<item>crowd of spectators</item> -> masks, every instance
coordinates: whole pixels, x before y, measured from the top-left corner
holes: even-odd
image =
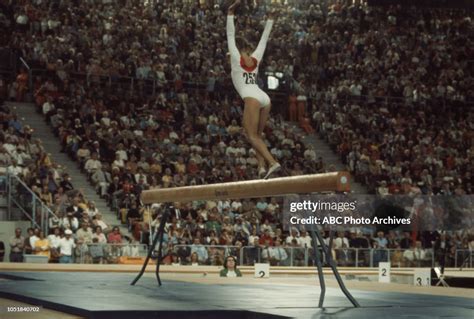
[[[335,15],[322,31],[327,35],[334,49],[325,51],[314,66],[312,77],[314,86],[313,122],[318,131],[340,155],[352,172],[373,191],[383,195],[405,193],[458,195],[473,194],[473,119],[472,106],[474,101],[472,63],[468,58],[473,55],[472,16],[468,11],[457,11],[393,7],[386,11],[347,7]]]
[[[192,9],[193,19],[181,12],[191,13],[189,6],[166,4],[157,6],[159,24],[148,22],[150,7],[122,2],[122,6],[95,2],[82,2],[72,11],[55,3],[46,1],[22,6],[16,15],[17,24],[25,23],[25,28],[15,28],[10,45],[22,52],[25,59],[34,67],[39,66],[54,72],[54,78],[35,79],[35,102],[61,141],[64,151],[77,160],[98,191],[114,208],[118,208],[138,239],[145,237],[138,235],[149,228],[149,223],[144,221],[142,210],[135,207],[134,203],[143,189],[151,187],[166,187],[251,179],[256,177],[257,162],[255,154],[243,140],[240,124],[242,110],[233,93],[218,92],[218,77],[223,75],[225,60],[225,46],[220,40],[212,43],[222,48],[203,45],[202,39],[210,30],[217,40],[224,36],[210,25],[212,20],[222,24],[226,16],[219,10]],[[285,166],[287,173],[293,175],[324,171],[323,162],[317,159],[314,150],[305,148],[300,137],[278,118],[271,121],[266,133],[272,152]],[[159,82],[157,95],[151,98],[105,87],[88,85],[95,75],[128,76],[139,78],[155,78]],[[206,82],[207,86],[204,92],[182,90],[180,83],[185,81]],[[173,23],[181,23],[180,16],[189,22],[189,27],[184,34],[174,34]],[[102,32],[104,28],[110,30],[97,47],[90,46],[92,39]],[[87,72],[88,81],[68,81],[74,72]],[[91,21],[105,21],[97,30],[92,32]],[[108,61],[120,69],[116,74],[107,65]],[[197,37],[195,45],[184,39],[189,36]],[[31,48],[24,41],[25,37],[33,39]],[[117,26],[140,24],[137,29]],[[120,49],[112,43],[122,44],[126,47]],[[45,27],[41,22],[43,18],[48,19]],[[212,60],[203,58],[207,55],[213,56]],[[78,21],[77,16],[83,16],[83,21]],[[62,36],[61,45],[56,42]],[[136,41],[128,42],[136,36]],[[9,97],[18,99],[17,95]]]
[[[59,1],[39,1],[14,6],[15,26],[9,43],[33,66],[48,69],[48,76],[34,79],[35,103],[60,140],[64,151],[77,161],[99,193],[119,212],[119,218],[128,223],[134,239],[148,244],[150,228],[157,226],[161,216],[159,207],[148,210],[137,201],[142,190],[155,187],[170,187],[252,179],[256,177],[257,159],[241,134],[241,103],[230,88],[225,37],[225,7],[211,2],[170,1],[166,3],[122,1],[80,1],[73,7]],[[358,179],[380,194],[403,192],[472,194],[472,113],[463,107],[472,100],[472,75],[465,61],[472,55],[471,17],[464,12],[393,8],[388,10],[359,5],[357,1],[328,1],[325,7],[314,1],[294,1],[282,9],[271,36],[261,70],[282,72],[296,95],[307,102],[307,110],[312,111],[315,128],[331,144]],[[255,247],[244,259],[254,261],[256,256],[275,264],[284,264],[288,258],[287,247],[304,248],[306,234],[287,234],[280,223],[281,203],[269,199],[183,204],[167,228],[167,263],[222,264],[223,255],[201,246],[214,244]],[[273,117],[264,134],[272,152],[283,164],[288,175],[329,171],[312,147],[305,146],[300,135],[279,117]],[[238,14],[237,27],[249,39],[257,41],[268,7],[265,1],[259,5],[249,1]],[[367,241],[360,248],[384,248],[378,235],[344,233],[339,248],[357,247],[355,242]],[[113,86],[122,77],[155,80],[156,94],[150,96],[140,89],[132,93],[125,87]],[[423,249],[431,248],[439,238],[423,234],[418,237]],[[449,247],[460,248],[471,241],[469,237],[459,238],[453,235]],[[334,255],[339,260],[353,260],[354,256],[345,253]],[[191,83],[204,83],[204,90],[194,90]],[[413,242],[405,248],[420,246]],[[102,82],[100,76],[110,79]],[[388,240],[391,235],[381,234]]]
[[[469,11],[425,9],[394,6],[387,8],[370,7],[359,1],[328,1],[326,5],[310,0],[287,3],[282,7],[268,46],[262,70],[283,72],[291,81],[291,88],[299,95],[308,98],[308,111],[313,110],[315,125],[341,155],[350,168],[373,191],[384,184],[394,194],[404,181],[426,193],[472,193],[472,114],[465,105],[474,101],[472,67],[469,57],[473,55],[472,18]],[[211,123],[208,116],[223,108],[220,87],[230,88],[224,35],[225,5],[211,1],[192,2],[182,1],[163,2],[99,1],[82,1],[72,8],[64,2],[42,1],[14,7],[13,14],[16,25],[9,45],[22,52],[24,57],[34,65],[53,70],[67,87],[72,73],[79,72],[89,76],[106,75],[114,78],[125,76],[141,79],[154,79],[167,95],[171,87],[178,99],[190,99],[185,111],[182,104],[165,106],[172,113],[180,112],[185,118],[193,114],[193,97],[179,90],[184,83],[205,83],[207,92],[218,97],[219,107],[211,100],[202,112],[209,119],[199,127],[213,124],[214,135],[218,135],[223,114],[215,114],[219,123]],[[256,40],[270,6],[267,1],[257,4],[251,1],[243,4],[239,13],[238,28],[249,39]],[[135,114],[135,108],[143,110],[143,100],[133,105],[121,105],[121,115],[145,116],[142,111]],[[233,94],[229,94],[228,107],[232,108]],[[162,97],[160,103],[168,104],[169,97]],[[239,118],[231,115],[227,114],[225,120]],[[104,101],[106,106],[110,108],[110,101]],[[104,115],[97,112],[98,119]]]
[[[20,261],[22,254],[34,254],[47,255],[54,261],[59,261],[65,251],[59,249],[60,240],[70,233],[72,242],[79,247],[71,257],[80,256],[82,250],[87,249],[87,244],[93,243],[95,237],[99,237],[101,243],[123,243],[119,228],[111,229],[102,219],[101,213],[97,209],[94,203],[84,197],[81,190],[75,189],[67,170],[54,162],[44,148],[41,141],[35,138],[33,130],[27,125],[23,124],[16,114],[16,107],[11,107],[2,103],[0,107],[0,122],[2,126],[0,133],[0,143],[1,191],[5,192],[6,182],[5,178],[7,174],[17,177],[25,183],[30,189],[32,194],[20,183],[12,179],[12,186],[11,195],[19,205],[26,209],[38,227],[27,230],[28,235],[23,243],[11,245],[13,261]],[[32,212],[33,192],[37,199],[54,214],[46,213],[49,233],[45,233],[39,228],[42,216],[37,203],[36,210],[36,215]],[[63,258],[61,262],[68,262],[68,258]],[[41,241],[35,242],[38,237]],[[31,241],[33,235],[35,239]],[[18,240],[13,240],[14,244]],[[21,232],[20,228],[17,232]]]
[[[420,107],[405,104],[393,103],[381,108],[375,108],[370,104],[354,102],[323,103],[314,114],[314,121],[318,131],[338,153],[354,175],[374,193],[381,195],[395,194],[454,195],[473,195],[473,163],[474,159],[472,113],[468,107],[447,108],[440,103],[433,103]]]
[[[42,112],[53,131],[59,138],[64,152],[77,162],[99,194],[116,210],[123,223],[127,223],[135,240],[148,243],[146,234],[149,230],[153,220],[160,217],[160,210],[146,214],[138,199],[143,189],[162,188],[246,180],[257,178],[257,160],[254,152],[245,141],[240,124],[242,113],[240,101],[234,100],[231,94],[210,95],[205,92],[183,90],[178,92],[171,89],[149,98],[118,91],[111,93],[100,87],[88,86],[80,81],[66,86],[56,78],[38,84],[35,97],[38,112]],[[270,150],[281,161],[288,175],[297,175],[327,171],[321,159],[316,157],[314,148],[305,146],[299,133],[278,117],[274,117],[265,131]],[[281,228],[279,216],[280,210],[274,201],[262,199],[259,207],[257,201],[251,201],[245,206],[241,200],[235,203],[245,207],[233,209],[229,224],[239,217],[261,223],[267,214],[274,228]],[[195,209],[204,211],[201,223],[207,223],[212,217],[218,225],[224,222],[222,211],[212,212],[216,205],[199,204]],[[199,216],[194,214],[191,221],[199,225]],[[233,231],[227,234],[232,243],[236,235]],[[267,206],[273,207],[273,211],[266,210]]]

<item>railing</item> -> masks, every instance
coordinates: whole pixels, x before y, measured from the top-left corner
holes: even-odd
[[[145,78],[143,79],[135,77],[125,76],[103,75],[77,72],[69,72],[68,75],[71,79],[82,80],[89,86],[92,84],[97,85],[103,85],[105,88],[126,89],[131,95],[137,90],[153,96],[160,88],[166,88],[176,83],[168,81],[161,82],[154,78]],[[357,101],[362,102],[369,102],[372,98],[377,104],[382,105],[390,103],[393,104],[401,104],[412,103],[415,99],[395,96],[379,96],[355,95],[348,94],[336,97],[336,101],[349,102]],[[184,89],[193,90],[205,90],[207,86],[207,82],[196,82],[182,81],[181,84]],[[30,78],[40,75],[45,76],[51,75],[56,73],[56,71],[41,69],[28,69],[31,75]],[[440,99],[436,98],[432,98],[432,100],[440,100],[445,104],[455,102],[461,103],[468,106],[474,106],[474,101],[461,101],[444,98]],[[229,79],[226,79],[218,84],[222,87],[229,88],[233,92],[233,87]],[[282,91],[273,91],[269,90],[268,92],[279,95]],[[429,99],[423,101],[429,103]]]
[[[241,265],[252,265],[255,263],[269,263],[276,266],[307,266],[311,264],[311,257],[312,249],[299,247],[264,247],[248,246],[242,248],[242,254],[239,260]]]
[[[198,264],[209,265],[215,265],[219,266],[222,265],[225,258],[230,255],[235,256],[241,256],[237,258],[242,260],[242,256],[243,250],[237,246],[217,245],[173,245],[173,251],[179,258],[180,264],[191,264],[193,261],[191,256],[195,251],[198,256],[198,260],[196,261]],[[200,257],[204,251],[207,256],[204,260]]]
[[[219,245],[172,245],[164,242],[163,257],[173,255],[177,256],[178,260],[169,260],[169,263],[178,263],[182,265],[203,265],[222,266],[225,258],[230,255],[236,257],[240,266],[252,266],[256,263],[268,263],[273,266],[311,267],[316,265],[314,248],[292,247],[282,246],[278,247],[244,246],[246,247]],[[437,266],[437,261],[433,249],[424,249],[423,258],[416,258],[417,253],[410,249],[347,248],[348,249],[332,249],[332,255],[338,266],[359,268],[360,267],[378,267],[379,262],[390,262],[393,268],[400,268],[404,267],[413,268],[422,267],[431,268]],[[75,262],[83,264],[119,264],[121,257],[146,257],[148,250],[148,246],[144,244],[82,244],[78,243],[75,250]],[[445,266],[449,267],[473,268],[473,250],[459,249],[455,251],[454,264]],[[190,257],[195,251],[198,256],[197,260]],[[324,257],[323,264],[327,265],[327,261]],[[152,258],[157,258],[155,253]]]
[[[28,87],[30,88],[30,92],[32,92],[33,88],[33,74],[32,70],[26,61],[21,57],[19,57],[19,59],[24,67],[27,69],[28,73]],[[33,95],[34,94],[30,95],[33,96]]]
[[[147,245],[141,244],[95,244],[80,244],[76,246],[76,263],[87,264],[93,263],[100,264],[114,264],[119,263],[120,257],[143,257],[147,255]]]
[[[57,217],[48,206],[46,206],[43,202],[21,179],[16,176],[11,174],[7,174],[6,179],[6,187],[8,211],[8,219],[10,220],[12,216],[12,208],[17,207],[27,219],[31,221],[33,227],[40,228],[46,234],[48,233],[49,221],[49,217]]]
[[[455,253],[455,268],[473,268],[473,260],[474,250],[468,249],[457,249]]]
[[[449,105],[451,103],[457,103],[466,106],[470,107],[474,106],[474,100],[467,100],[463,101],[454,99],[449,99],[445,97],[441,98],[435,97],[436,98],[422,99],[423,98],[415,99],[412,97],[388,96],[378,96],[358,95],[354,95],[347,93],[349,94],[340,94],[334,98],[327,97],[323,100],[331,105],[335,102],[349,103],[360,104],[360,103],[364,104],[372,103],[378,106],[393,105],[399,105],[404,104],[413,105],[418,103],[428,104],[434,101],[438,103],[441,102],[445,105]]]
[[[235,256],[238,260],[238,264],[242,266],[250,266],[256,263],[269,263],[275,266],[315,266],[315,253],[312,248],[294,247],[272,247],[250,246],[240,247],[236,246],[214,245],[173,245],[172,252],[178,256],[181,264],[190,264],[192,252],[196,252],[199,256],[198,264],[207,265],[221,265],[224,259],[229,255]],[[432,249],[424,249],[421,254],[409,249],[378,249],[348,248],[346,249],[332,249],[332,255],[339,266],[356,267],[377,267],[380,262],[390,262],[393,267],[434,267],[436,263],[435,255]],[[169,252],[167,244],[162,251],[165,256]],[[325,258],[322,262],[326,263]]]
[[[124,76],[105,75],[85,73],[75,72],[68,72],[67,75],[70,79],[81,80],[88,86],[94,85],[96,86],[100,86],[106,89],[123,90],[131,94],[137,91],[150,95],[156,94],[158,90],[167,88],[176,85],[177,82],[165,81],[160,81],[154,78],[145,78],[143,79],[134,77]],[[192,90],[205,90],[207,86],[207,82],[191,82],[183,81],[179,84],[185,89]],[[55,71],[43,69],[31,69],[31,73],[32,77],[38,76],[45,77],[54,77]],[[231,81],[227,81],[229,86],[231,85]]]
[[[7,194],[7,189],[8,177],[2,173],[0,173],[0,195],[4,195]]]
[[[434,255],[431,249],[424,250],[424,255],[422,259],[413,258],[413,256],[405,256],[404,253],[410,250],[392,249],[374,249],[348,248],[346,249],[332,249],[332,255],[338,266],[357,267],[377,267],[380,262],[390,262],[393,267],[431,267],[435,265]],[[244,258],[240,259],[240,265],[251,265],[255,262],[268,262],[273,265],[278,266],[312,266],[316,265],[314,249],[310,248],[290,247],[283,247],[279,250],[274,247],[267,248],[255,247],[244,247]],[[323,253],[323,263],[327,262]],[[282,253],[282,248],[286,254]]]

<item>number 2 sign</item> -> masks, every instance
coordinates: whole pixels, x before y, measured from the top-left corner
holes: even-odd
[[[257,278],[269,278],[270,272],[269,264],[265,263],[256,263],[255,266],[255,270],[254,277]]]
[[[379,265],[379,282],[382,283],[390,283],[390,273],[391,267],[390,263],[386,262],[380,262]]]

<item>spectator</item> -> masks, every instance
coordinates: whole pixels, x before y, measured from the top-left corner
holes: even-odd
[[[32,254],[33,251],[31,243],[31,239],[32,237],[35,241],[34,229],[33,228],[29,228],[27,229],[28,237],[25,238],[24,245],[24,254]]]
[[[45,238],[44,233],[43,231],[39,231],[39,235],[37,240],[34,243],[33,249],[35,255],[47,256],[49,261],[51,255],[51,248],[49,240]]]
[[[107,243],[107,239],[105,235],[102,231],[102,230],[101,226],[95,226],[95,230],[92,236],[92,240],[97,239],[96,243],[95,241],[94,243],[105,244]]]
[[[220,271],[220,277],[242,277],[242,274],[238,268],[237,270],[237,261],[235,257],[231,256],[227,256],[225,259],[224,263],[224,267],[225,268]]]
[[[51,116],[51,115],[55,109],[55,106],[53,102],[53,98],[51,96],[47,96],[47,100],[46,101],[42,106],[42,112],[46,119],[48,122]]]
[[[128,236],[124,236],[125,240],[125,245],[122,246],[121,250],[121,254],[122,256],[137,257],[139,256],[139,247],[136,242],[132,238]]]
[[[59,257],[59,247],[61,238],[60,234],[62,229],[58,228],[54,228],[53,230],[53,234],[48,235],[47,240],[48,238],[50,249],[50,255],[52,260],[57,260]]]
[[[209,256],[206,247],[201,244],[201,242],[200,238],[194,238],[193,243],[193,245],[191,245],[191,262],[193,258],[192,259],[193,254],[197,254],[197,261],[201,264],[207,264]]]
[[[210,262],[211,265],[216,265],[218,266],[223,265],[224,261],[223,259],[224,255],[224,249],[217,247],[217,243],[215,240],[211,240],[211,241],[207,247],[208,254],[208,258]]]
[[[109,233],[107,239],[108,239],[108,243],[113,244],[121,244],[122,242],[122,235],[120,231],[119,227],[115,226],[114,228],[113,226],[112,232]]]
[[[373,241],[377,243],[377,247],[382,248],[387,248],[388,242],[384,235],[383,231],[379,231],[378,233],[377,231],[377,237]]]
[[[420,267],[425,260],[426,262],[426,253],[424,249],[422,248],[421,241],[417,241],[414,246],[410,249],[409,250],[405,250],[403,254],[403,258],[407,267]]]
[[[53,198],[51,193],[48,188],[48,186],[43,186],[43,187],[41,191],[40,198],[43,202],[45,204],[48,206],[52,206],[53,202]]]
[[[74,215],[74,210],[71,206],[66,209],[67,213],[66,217],[63,218],[62,223],[62,224],[65,229],[69,229],[73,231],[76,231],[79,227],[79,221]]]
[[[96,188],[96,191],[101,195],[99,196],[104,197],[107,195],[107,191],[112,181],[111,174],[107,171],[107,169],[106,165],[102,166],[92,174],[91,179]]]
[[[411,234],[408,232],[404,232],[404,237],[400,242],[400,247],[403,249],[408,249],[412,247],[412,241]]]
[[[58,199],[56,199],[57,206],[54,212],[55,214],[49,217],[48,224],[49,222],[49,229],[52,231],[54,231],[54,229],[59,229],[63,227],[62,223],[63,219],[63,215],[61,211],[60,213],[60,200]]]
[[[259,245],[273,245],[273,239],[271,235],[270,234],[270,229],[268,228],[267,227],[264,231],[263,235],[260,237],[259,241]]]
[[[181,261],[186,263],[190,261],[191,249],[190,247],[186,245],[186,243],[185,239],[181,238],[179,241],[179,246],[177,250],[177,254],[178,256]]]
[[[142,220],[142,216],[139,211],[135,202],[133,202],[128,210],[127,215],[127,222],[129,231],[131,231],[133,229],[134,225]]]
[[[33,228],[29,238],[29,246],[31,247],[31,251],[33,254],[34,250],[36,244],[36,241],[39,240],[40,229],[36,228]]]
[[[101,162],[98,159],[98,155],[95,151],[93,154],[92,152],[91,158],[86,161],[84,167],[84,168],[90,177],[96,172],[100,170],[102,166]]]
[[[94,201],[88,201],[87,206],[87,208],[86,212],[88,217],[91,218],[95,217],[99,213],[98,209],[97,209]]]
[[[448,259],[449,261],[449,254],[451,249],[453,245],[450,236],[449,236],[445,233],[441,233],[440,237],[437,239],[434,245],[435,259],[442,268],[443,268],[449,264]]]
[[[105,232],[107,232],[109,231],[109,227],[102,219],[102,215],[101,213],[97,213],[92,219],[92,225],[96,227],[101,227],[101,230]]]
[[[171,256],[171,260],[170,264],[173,266],[179,266],[181,265],[181,261],[179,257],[176,253],[172,253]]]
[[[60,263],[73,263],[73,251],[76,247],[76,245],[73,238],[72,237],[73,232],[69,229],[66,229],[64,233],[65,237],[60,239],[58,248],[59,248],[60,255],[59,260]]]
[[[83,243],[87,245],[92,243],[92,239],[93,235],[92,230],[89,226],[89,223],[87,222],[83,222],[82,221],[81,228],[76,231],[76,235],[77,241]]]
[[[308,232],[306,230],[302,230],[301,233],[301,235],[299,239],[299,243],[301,247],[306,248],[312,248],[312,240],[310,236],[308,236]]]
[[[390,251],[391,255],[390,256],[390,260],[392,267],[401,267],[405,265],[403,255],[404,251],[400,249],[400,245],[397,243],[398,244],[394,247],[392,248],[395,250]]]
[[[23,170],[20,166],[19,167],[16,159],[12,159],[11,161],[11,165],[7,167],[7,173],[11,174],[15,176],[19,176],[22,172]]]
[[[99,238],[97,237],[93,237],[92,244],[89,248],[89,251],[92,261],[93,264],[103,264],[104,262],[104,255],[105,257],[104,250],[104,244],[103,242],[99,242]]]
[[[398,242],[398,238],[394,231],[389,231],[387,238],[387,248],[391,249],[396,248],[400,246]]]
[[[15,231],[15,236],[11,237],[10,242],[10,257],[9,255],[10,262],[23,262],[23,257],[24,245],[26,241],[24,237],[22,236],[21,235],[21,230],[22,229],[18,228]]]
[[[286,251],[281,245],[281,241],[278,237],[274,241],[274,246],[270,246],[266,247],[267,248],[262,251],[262,257],[263,259],[268,261],[271,265],[280,265],[284,264],[287,260],[288,259],[288,255]],[[269,241],[266,242],[269,243]]]
[[[190,260],[190,264],[191,266],[195,266],[202,265],[202,262],[199,261],[199,257],[197,253],[198,252],[193,252],[192,254],[191,252]]]
[[[288,248],[292,250],[291,254],[290,255],[292,259],[290,264],[289,265],[287,261],[287,265],[296,266],[304,266],[305,264],[305,250],[299,245],[297,240],[295,239],[294,238]]]
[[[79,162],[80,166],[80,167],[84,167],[84,166],[88,159],[89,160],[91,155],[87,143],[82,143],[81,147],[78,150],[76,154],[76,157]]]
[[[60,183],[60,187],[64,189],[65,192],[68,192],[74,190],[74,188],[71,181],[72,180],[68,173],[64,173],[63,176],[63,178]]]
[[[249,246],[245,248],[244,253],[245,251],[245,259],[248,265],[253,265],[254,263],[259,261],[261,247],[260,249],[259,240],[259,238],[254,236],[253,241],[249,241]]]
[[[296,240],[299,245],[300,243],[300,239],[298,235],[298,230],[296,228],[292,228],[291,230],[291,234],[286,239],[286,244],[291,244],[293,240]]]

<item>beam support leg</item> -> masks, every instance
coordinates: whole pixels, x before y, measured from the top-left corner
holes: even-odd
[[[312,238],[315,255],[315,259],[318,272],[319,281],[321,289],[321,293],[320,294],[318,307],[322,309],[324,301],[326,289],[325,285],[325,281],[323,272],[322,263],[322,257],[319,251],[319,246],[317,237],[314,230],[310,232]]]
[[[140,272],[130,285],[135,285],[145,272],[146,268],[156,246],[158,242],[160,243],[158,253],[157,264],[155,273],[157,278],[158,284],[160,287],[162,284],[160,279],[159,272],[160,264],[162,260],[162,249],[164,233],[164,229],[167,221],[170,214],[170,210],[171,206],[170,205],[166,205],[165,209],[160,222],[159,228],[154,238],[152,243],[149,248],[147,256]]]
[[[325,255],[327,259],[328,263],[331,268],[338,283],[342,291],[349,300],[353,305],[353,306],[357,308],[361,306],[360,305],[350,293],[345,286],[345,285],[337,269],[337,266],[331,255],[331,249],[326,246],[323,238],[319,231],[318,227],[314,233],[315,235],[318,239],[321,245],[323,252]]]

